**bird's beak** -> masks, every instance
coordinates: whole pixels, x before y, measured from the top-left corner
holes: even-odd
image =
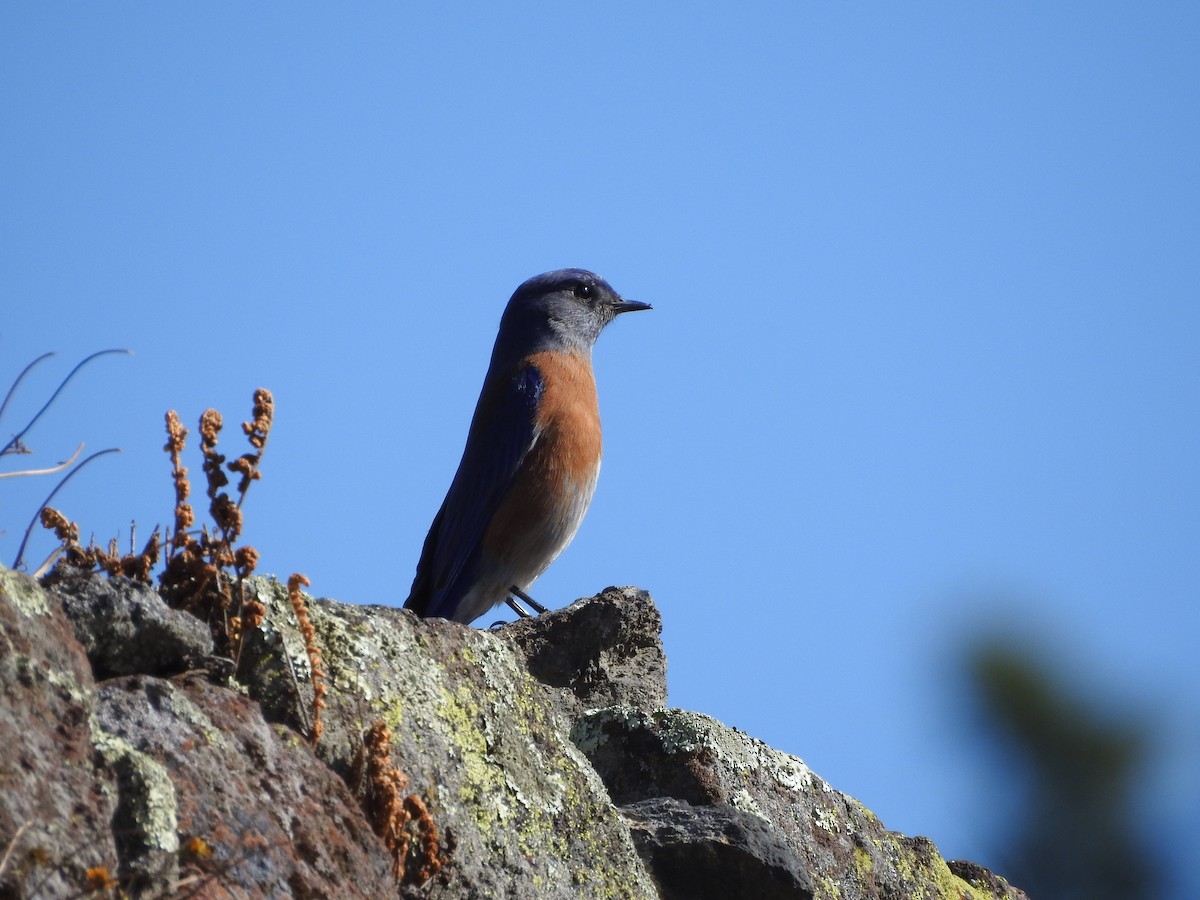
[[[632,311],[647,310],[652,309],[650,304],[642,302],[620,299],[613,305],[614,315]]]

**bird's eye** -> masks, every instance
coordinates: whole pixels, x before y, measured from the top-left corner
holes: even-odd
[[[579,299],[583,300],[590,299],[593,293],[593,289],[590,285],[583,283],[576,283],[573,289],[573,294]]]

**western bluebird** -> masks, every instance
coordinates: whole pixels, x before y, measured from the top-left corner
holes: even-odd
[[[622,299],[599,275],[580,269],[564,269],[536,276],[520,285],[507,304],[458,470],[426,537],[409,597],[403,605],[424,617],[440,617],[467,624],[514,594],[532,603],[525,591],[572,540],[590,503],[596,485],[601,459],[601,430],[591,352],[600,331],[620,313],[651,308],[649,304]]]

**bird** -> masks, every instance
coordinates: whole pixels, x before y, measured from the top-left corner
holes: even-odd
[[[513,599],[519,597],[540,613],[546,611],[526,591],[572,540],[590,504],[598,479],[602,446],[598,401],[591,359],[593,346],[603,329],[620,314],[653,308],[647,303],[624,299],[600,276],[584,269],[568,268],[540,274],[520,284],[506,305],[459,466],[425,539],[406,606],[419,616],[468,623],[505,601],[519,614],[529,616]]]

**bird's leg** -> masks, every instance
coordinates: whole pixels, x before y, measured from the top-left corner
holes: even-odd
[[[511,596],[505,597],[505,603],[521,618],[527,618],[531,617],[531,614],[518,604],[515,598]]]
[[[545,613],[549,610],[536,601],[525,592],[515,585],[509,587],[509,593],[527,604],[539,614]],[[530,614],[522,612],[515,603],[512,596],[506,600],[514,610],[517,610],[519,615],[527,616]]]

